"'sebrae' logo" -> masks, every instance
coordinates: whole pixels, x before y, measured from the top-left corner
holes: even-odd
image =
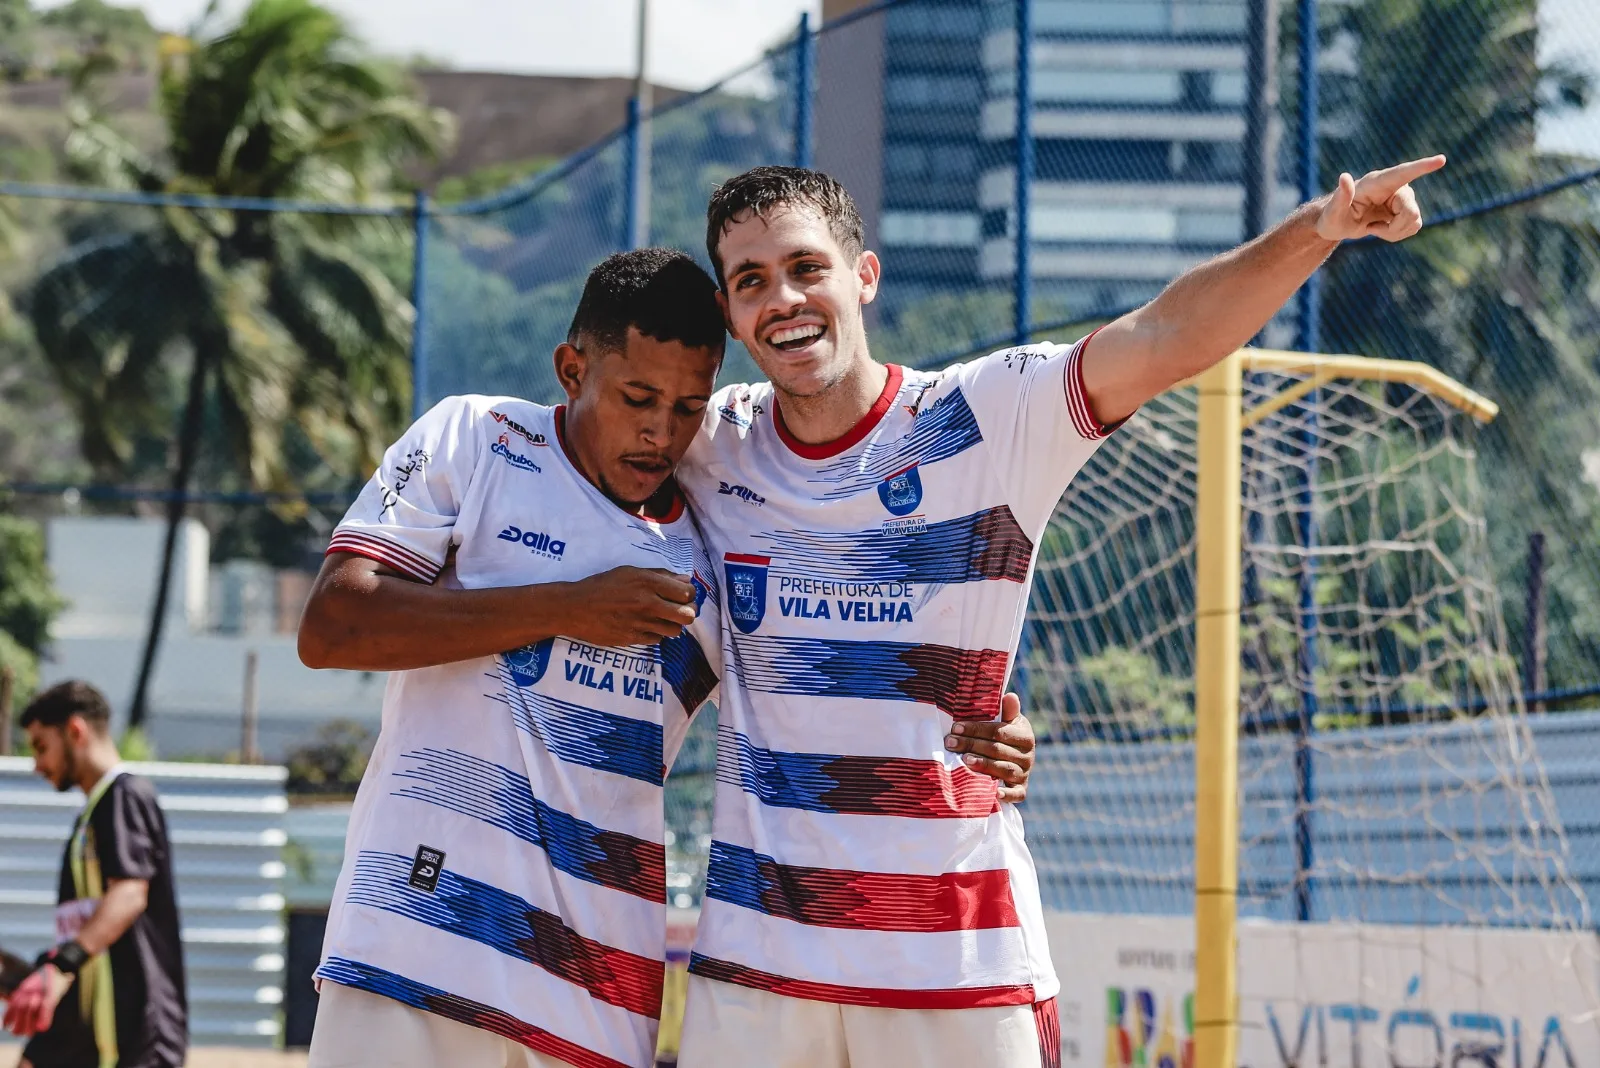
[[[531,530],[524,530],[515,526],[509,526],[497,535],[497,539],[518,543],[529,548],[534,554],[557,560],[562,558],[567,544],[562,540],[552,538],[549,534]]]
[[[766,498],[756,493],[746,486],[735,484],[731,485],[724,481],[719,481],[719,494],[734,496],[747,503],[759,506],[766,504]]]

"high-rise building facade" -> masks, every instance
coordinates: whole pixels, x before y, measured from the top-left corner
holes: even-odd
[[[1174,275],[1243,239],[1248,0],[1032,0],[1031,118],[1035,147],[1030,219],[1036,319],[1048,319],[1121,309],[1149,299]],[[924,297],[962,287],[1011,288],[1015,261],[1016,0],[929,0],[891,7],[873,20],[881,58],[880,147],[869,228],[894,284],[885,291],[890,316],[912,312]],[[1281,175],[1270,212],[1276,218],[1294,204],[1294,193]],[[859,151],[852,153],[858,184],[867,179]],[[832,16],[850,4],[828,4]]]

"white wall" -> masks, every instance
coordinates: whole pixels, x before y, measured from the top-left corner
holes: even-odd
[[[262,633],[222,634],[208,632],[209,540],[202,525],[189,519],[180,534],[171,609],[151,688],[149,731],[162,758],[221,753],[239,749],[245,658],[249,649],[258,651],[259,744],[266,758],[279,758],[287,748],[312,738],[320,724],[335,717],[358,720],[376,731],[386,677],[379,673],[310,670],[299,662],[293,634]],[[45,685],[71,678],[86,680],[107,693],[120,727],[127,717],[157,576],[165,527],[160,519],[74,517],[51,520],[47,533],[49,560],[59,591],[73,602],[54,627],[51,654],[41,666],[41,680]]]

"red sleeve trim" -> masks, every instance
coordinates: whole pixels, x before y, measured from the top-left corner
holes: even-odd
[[[779,439],[795,454],[805,459],[816,460],[828,459],[840,454],[862,441],[877,425],[889,410],[902,385],[904,371],[899,365],[889,364],[887,368],[888,374],[884,388],[867,413],[844,435],[832,441],[815,444],[804,443],[795,438],[785,422],[775,392],[773,398],[773,419]]]
[[[1064,382],[1067,405],[1074,427],[1082,437],[1088,440],[1099,440],[1108,436],[1125,423],[1126,419],[1110,424],[1102,424],[1094,417],[1083,379],[1082,359],[1089,343],[1102,327],[1092,332],[1075,344],[1064,369]]]
[[[332,536],[325,554],[344,552],[362,556],[387,565],[423,583],[432,584],[442,568],[413,551],[390,541],[351,529],[338,529]]]

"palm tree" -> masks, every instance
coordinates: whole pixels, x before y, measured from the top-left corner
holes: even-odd
[[[145,718],[146,694],[166,612],[175,543],[207,418],[220,427],[232,461],[258,489],[285,489],[284,427],[296,423],[318,446],[343,441],[362,464],[371,465],[410,407],[405,357],[412,307],[378,269],[354,252],[371,220],[307,213],[165,207],[137,227],[90,226],[33,288],[28,303],[39,345],[79,415],[84,455],[102,474],[126,471],[136,430],[170,418],[174,379],[186,376],[176,441],[164,555],[129,723],[137,727]],[[362,55],[341,20],[308,0],[254,0],[235,25],[210,34],[204,21],[191,49],[165,55],[159,96],[170,139],[163,159],[147,159],[112,131],[82,99],[75,100],[69,154],[87,177],[141,191],[357,202],[396,188],[406,159],[435,152],[447,133],[446,119],[411,96],[400,72]]]

